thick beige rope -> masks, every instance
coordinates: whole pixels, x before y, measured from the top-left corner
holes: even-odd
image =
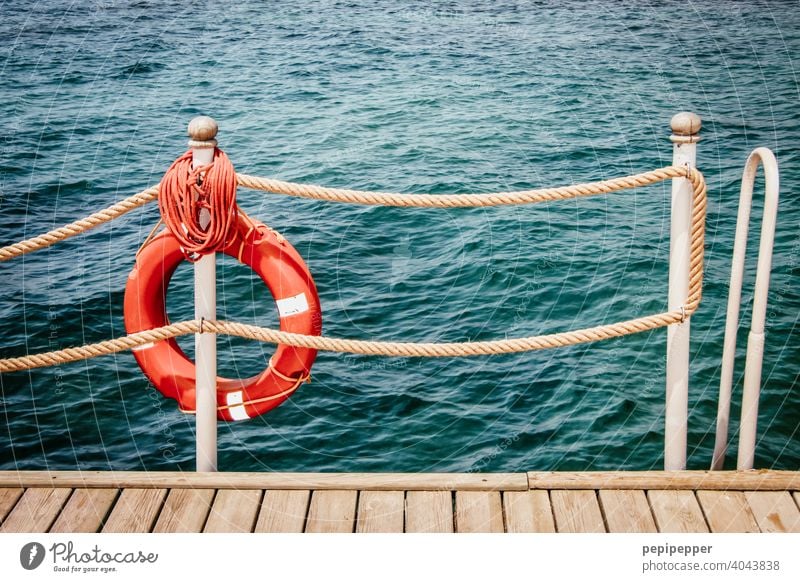
[[[607,193],[618,190],[640,187],[671,178],[687,176],[687,169],[669,166],[653,171],[604,181],[554,188],[478,194],[448,194],[442,195],[420,194],[406,194],[340,189],[295,183],[241,174],[236,174],[239,185],[250,188],[274,193],[321,200],[372,205],[383,205],[403,207],[437,207],[441,208],[474,207],[536,203]],[[90,216],[33,238],[0,248],[0,262],[47,247],[112,220],[157,198],[158,187],[154,186]]]
[[[150,343],[183,335],[199,332],[200,328],[199,322],[190,320],[162,327],[135,333],[115,339],[108,340],[97,343],[50,352],[0,360],[0,373],[34,368],[45,367],[97,357],[135,348]],[[205,321],[204,326],[209,324]]]
[[[280,194],[336,202],[405,207],[436,207],[440,208],[477,207],[538,203],[606,193],[619,190],[641,187],[675,177],[687,177],[687,169],[683,167],[669,166],[648,172],[602,181],[561,187],[508,192],[502,192],[478,194],[403,194],[374,191],[350,190],[295,183],[241,174],[237,174],[239,184],[245,187]]]
[[[686,303],[680,309],[627,321],[573,331],[504,340],[476,342],[444,343],[378,342],[302,335],[237,323],[216,321],[187,321],[94,344],[50,352],[0,360],[0,373],[54,365],[105,355],[182,335],[205,332],[232,335],[267,342],[330,351],[348,352],[357,354],[414,357],[444,357],[489,355],[546,349],[612,338],[654,329],[682,322],[698,308],[702,292],[704,230],[707,202],[706,184],[701,173],[694,169],[669,167],[625,178],[561,188],[514,193],[474,195],[477,199],[488,197],[486,204],[494,203],[491,197],[496,196],[510,201],[497,203],[539,202],[600,193],[648,184],[674,177],[686,177],[692,185],[693,197],[691,228],[689,287]],[[407,195],[350,191],[304,186],[309,192],[324,199],[392,205]],[[444,196],[443,206],[458,205],[462,195]],[[420,205],[437,206],[424,195],[414,195],[414,199],[427,198]]]
[[[47,247],[113,220],[157,198],[158,192],[158,187],[151,187],[107,208],[94,213],[89,216],[46,233],[17,243],[0,248],[0,262]]]
[[[326,351],[343,352],[357,354],[408,357],[456,357],[505,354],[554,348],[607,339],[650,330],[682,322],[682,310],[677,310],[623,322],[567,332],[510,339],[474,342],[437,343],[389,342],[345,339],[289,333],[273,329],[232,322],[203,320],[202,326],[203,333],[212,333],[235,336],[276,344],[280,344]],[[132,349],[151,343],[189,334],[200,333],[201,320],[190,320],[93,344],[50,352],[0,360],[0,373],[4,373],[63,364]]]
[[[641,187],[672,178],[685,177],[691,182],[693,190],[693,205],[690,235],[690,276],[689,293],[684,309],[686,314],[695,311],[701,299],[704,246],[704,233],[707,202],[706,184],[703,176],[697,169],[675,166],[667,166],[653,171],[602,181],[552,188],[480,194],[448,194],[442,195],[420,194],[402,194],[373,191],[350,190],[295,183],[240,174],[236,175],[241,186],[274,193],[335,202],[404,207],[436,207],[440,208],[479,207],[547,202],[607,193],[619,190]]]

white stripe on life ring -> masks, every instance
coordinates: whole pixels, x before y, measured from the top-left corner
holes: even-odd
[[[226,403],[229,407],[228,410],[232,420],[244,420],[250,418],[243,403],[243,391],[237,391],[235,392],[231,392],[226,395]]]
[[[280,318],[295,315],[309,311],[309,305],[305,293],[301,292],[300,294],[286,298],[277,300],[276,302]]]

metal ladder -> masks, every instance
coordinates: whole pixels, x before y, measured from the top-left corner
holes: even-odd
[[[748,156],[743,173],[732,264],[722,362],[715,445],[711,466],[711,470],[722,470],[727,449],[728,430],[737,333],[738,328],[743,274],[755,179],[759,165],[763,166],[765,178],[765,198],[752,312],[751,328],[749,333],[746,356],[738,450],[737,469],[753,469],[764,344],[765,320],[779,196],[779,175],[777,161],[772,151],[766,148],[757,148]]]

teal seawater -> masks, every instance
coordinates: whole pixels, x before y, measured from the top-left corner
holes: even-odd
[[[221,123],[220,142],[240,172],[335,186],[407,192],[476,192],[562,185],[648,170],[670,164],[669,118],[682,109],[704,117],[698,162],[709,183],[704,299],[692,323],[688,467],[707,468],[711,457],[727,292],[741,168],[749,151],[761,145],[774,149],[781,165],[782,194],[772,278],[756,466],[800,469],[799,321],[800,109],[797,74],[800,51],[800,10],[790,2],[362,2],[146,1],[118,0],[32,2],[16,0],[0,3],[1,237],[4,245],[77,219],[157,182],[172,160],[185,150],[185,124],[196,114],[212,115]],[[452,210],[397,209],[321,203],[240,190],[239,205],[285,235],[306,259],[319,287],[327,336],[419,341],[451,341],[502,338],[572,329],[661,311],[665,308],[669,233],[669,183],[614,195],[533,206]],[[660,330],[611,341],[512,356],[459,359],[397,359],[321,353],[312,380],[281,407],[259,419],[219,425],[220,467],[225,470],[462,471],[652,469],[663,465],[665,330]],[[194,469],[193,420],[149,386],[129,352],[90,361],[0,376],[0,469]],[[158,218],[153,204],[101,228],[42,251],[0,265],[0,353],[5,358],[122,336],[122,297],[135,252]],[[248,269],[223,259],[219,272],[219,316],[260,325],[276,325],[274,301]],[[220,372],[245,377],[263,369],[272,347],[220,337]],[[183,266],[170,289],[170,315],[175,320],[191,316],[191,268]],[[732,434],[737,430],[747,325],[741,325]],[[761,196],[752,224],[745,297],[751,298]]]

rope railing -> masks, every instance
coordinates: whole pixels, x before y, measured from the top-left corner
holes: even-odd
[[[562,187],[514,192],[445,195],[403,194],[338,189],[292,183],[238,174],[239,185],[270,192],[329,201],[409,207],[413,206],[446,208],[546,202],[640,187],[672,178],[686,177],[691,184],[693,193],[691,227],[689,289],[685,304],[679,309],[626,321],[577,330],[502,340],[448,343],[425,343],[358,340],[296,334],[273,329],[226,321],[189,320],[88,345],[0,360],[0,373],[57,365],[139,348],[148,344],[194,333],[214,333],[297,347],[358,354],[409,357],[455,357],[506,354],[560,347],[623,336],[681,323],[698,308],[702,292],[704,227],[707,204],[706,184],[703,176],[697,169],[670,166],[649,172],[610,180]],[[55,231],[0,249],[0,261],[48,246],[109,221],[157,197],[158,188],[150,188],[115,205]]]
[[[405,207],[447,208],[482,207],[538,203],[613,192],[619,190],[645,186],[671,178],[687,176],[686,168],[669,166],[648,172],[607,180],[554,188],[475,194],[406,194],[333,188],[289,182],[237,173],[238,184],[243,187],[272,193],[334,202]],[[48,247],[115,219],[158,198],[159,186],[153,186],[80,220],[31,238],[0,248],[0,262]]]
[[[237,175],[239,184],[244,187],[272,193],[332,202],[403,207],[450,208],[484,207],[538,203],[556,201],[640,187],[677,177],[688,177],[686,167],[667,166],[653,171],[601,181],[551,188],[476,194],[403,194],[386,192],[343,189],[296,183],[241,174]]]
[[[189,320],[93,344],[13,358],[0,359],[0,373],[5,373],[58,365],[111,354],[186,335],[198,333],[210,333],[233,336],[269,343],[327,351],[376,356],[409,357],[463,357],[508,354],[562,347],[613,338],[655,329],[682,322],[684,315],[680,309],[627,321],[571,331],[509,339],[469,342],[427,343],[357,340],[298,334],[252,325],[225,321]]]
[[[127,198],[109,207],[94,213],[84,218],[37,236],[0,248],[0,263],[22,255],[51,246],[55,244],[111,221],[158,198],[158,186],[153,186]]]

